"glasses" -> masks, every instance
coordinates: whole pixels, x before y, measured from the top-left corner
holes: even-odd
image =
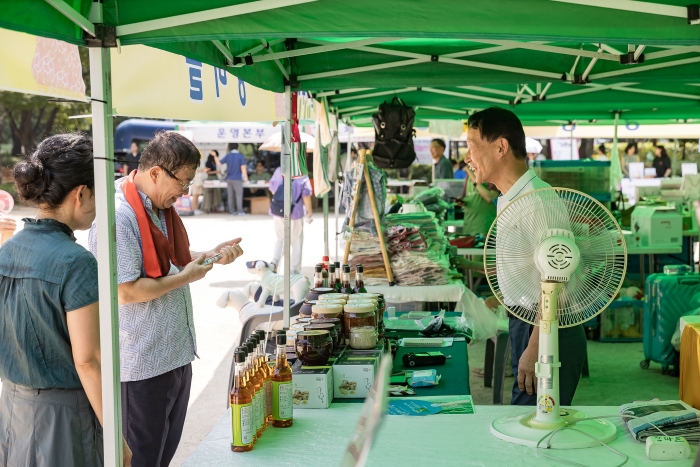
[[[194,183],[194,179],[192,180],[188,183],[184,183],[169,170],[166,168],[162,166],[157,166],[159,167],[170,177],[175,180],[182,186],[182,190],[184,191],[189,189],[193,184]]]

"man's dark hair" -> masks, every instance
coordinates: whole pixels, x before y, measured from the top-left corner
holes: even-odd
[[[143,150],[139,163],[139,170],[146,170],[158,165],[174,172],[184,167],[193,168],[198,168],[200,161],[200,155],[199,151],[190,140],[178,133],[172,132],[158,132]]]
[[[492,143],[499,138],[505,138],[508,142],[512,152],[517,159],[525,159],[527,154],[526,150],[525,135],[521,122],[517,116],[509,110],[498,107],[491,107],[475,113],[470,116],[468,120],[468,127],[479,130],[482,139]]]
[[[235,151],[233,150],[238,150],[238,143],[228,143],[227,147],[227,151],[230,152]]]
[[[93,149],[92,140],[86,135],[78,133],[53,135],[41,141],[34,152],[24,160],[14,166],[13,172],[16,189],[21,199],[40,205],[50,210],[58,208],[73,189],[82,185],[87,186],[90,190],[94,190]]]
[[[446,148],[446,144],[444,140],[439,138],[438,138],[431,140],[431,144],[434,143],[435,143],[440,146],[444,149]]]

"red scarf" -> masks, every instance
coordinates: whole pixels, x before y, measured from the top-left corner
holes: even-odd
[[[146,210],[134,181],[134,177],[137,172],[135,169],[122,183],[122,190],[126,200],[135,213],[141,235],[142,249],[145,270],[147,278],[156,278],[167,276],[170,269],[170,262],[182,268],[192,260],[189,248],[190,244],[186,230],[182,221],[174,207],[162,210],[166,221],[167,238],[155,224]]]

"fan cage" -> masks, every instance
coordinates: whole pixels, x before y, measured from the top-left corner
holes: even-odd
[[[486,238],[484,261],[487,280],[495,296],[510,312],[523,321],[536,325],[541,317],[540,294],[541,274],[535,263],[535,251],[548,229],[564,229],[572,232],[581,257],[580,263],[567,282],[563,281],[563,289],[558,299],[557,316],[560,327],[571,327],[587,321],[600,313],[614,300],[624,280],[627,264],[626,246],[623,233],[613,216],[605,206],[585,193],[565,188],[544,188],[525,193],[517,197],[501,212],[493,223]]]

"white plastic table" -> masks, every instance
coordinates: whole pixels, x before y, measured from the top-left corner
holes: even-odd
[[[523,413],[533,409],[513,406],[477,406],[474,415],[438,415],[421,417],[387,416],[380,428],[367,463],[367,467],[406,466],[484,466],[560,466],[564,464],[543,457],[534,449],[501,441],[490,434],[490,424],[495,418],[507,414]],[[268,427],[251,452],[234,454],[230,449],[230,416],[227,412],[184,464],[185,467],[261,467],[265,466],[284,467],[338,466],[345,448],[358,420],[362,404],[333,403],[329,409],[294,410],[294,427],[283,429]],[[658,465],[665,467],[691,466],[697,451],[692,451],[690,460],[678,461],[652,462],[646,457],[644,444],[636,443],[618,418],[618,438],[610,445],[630,457],[626,467]],[[603,447],[581,450],[549,450],[549,454],[590,466],[617,465],[623,460]],[[618,407],[574,407],[594,416],[618,414]]]

